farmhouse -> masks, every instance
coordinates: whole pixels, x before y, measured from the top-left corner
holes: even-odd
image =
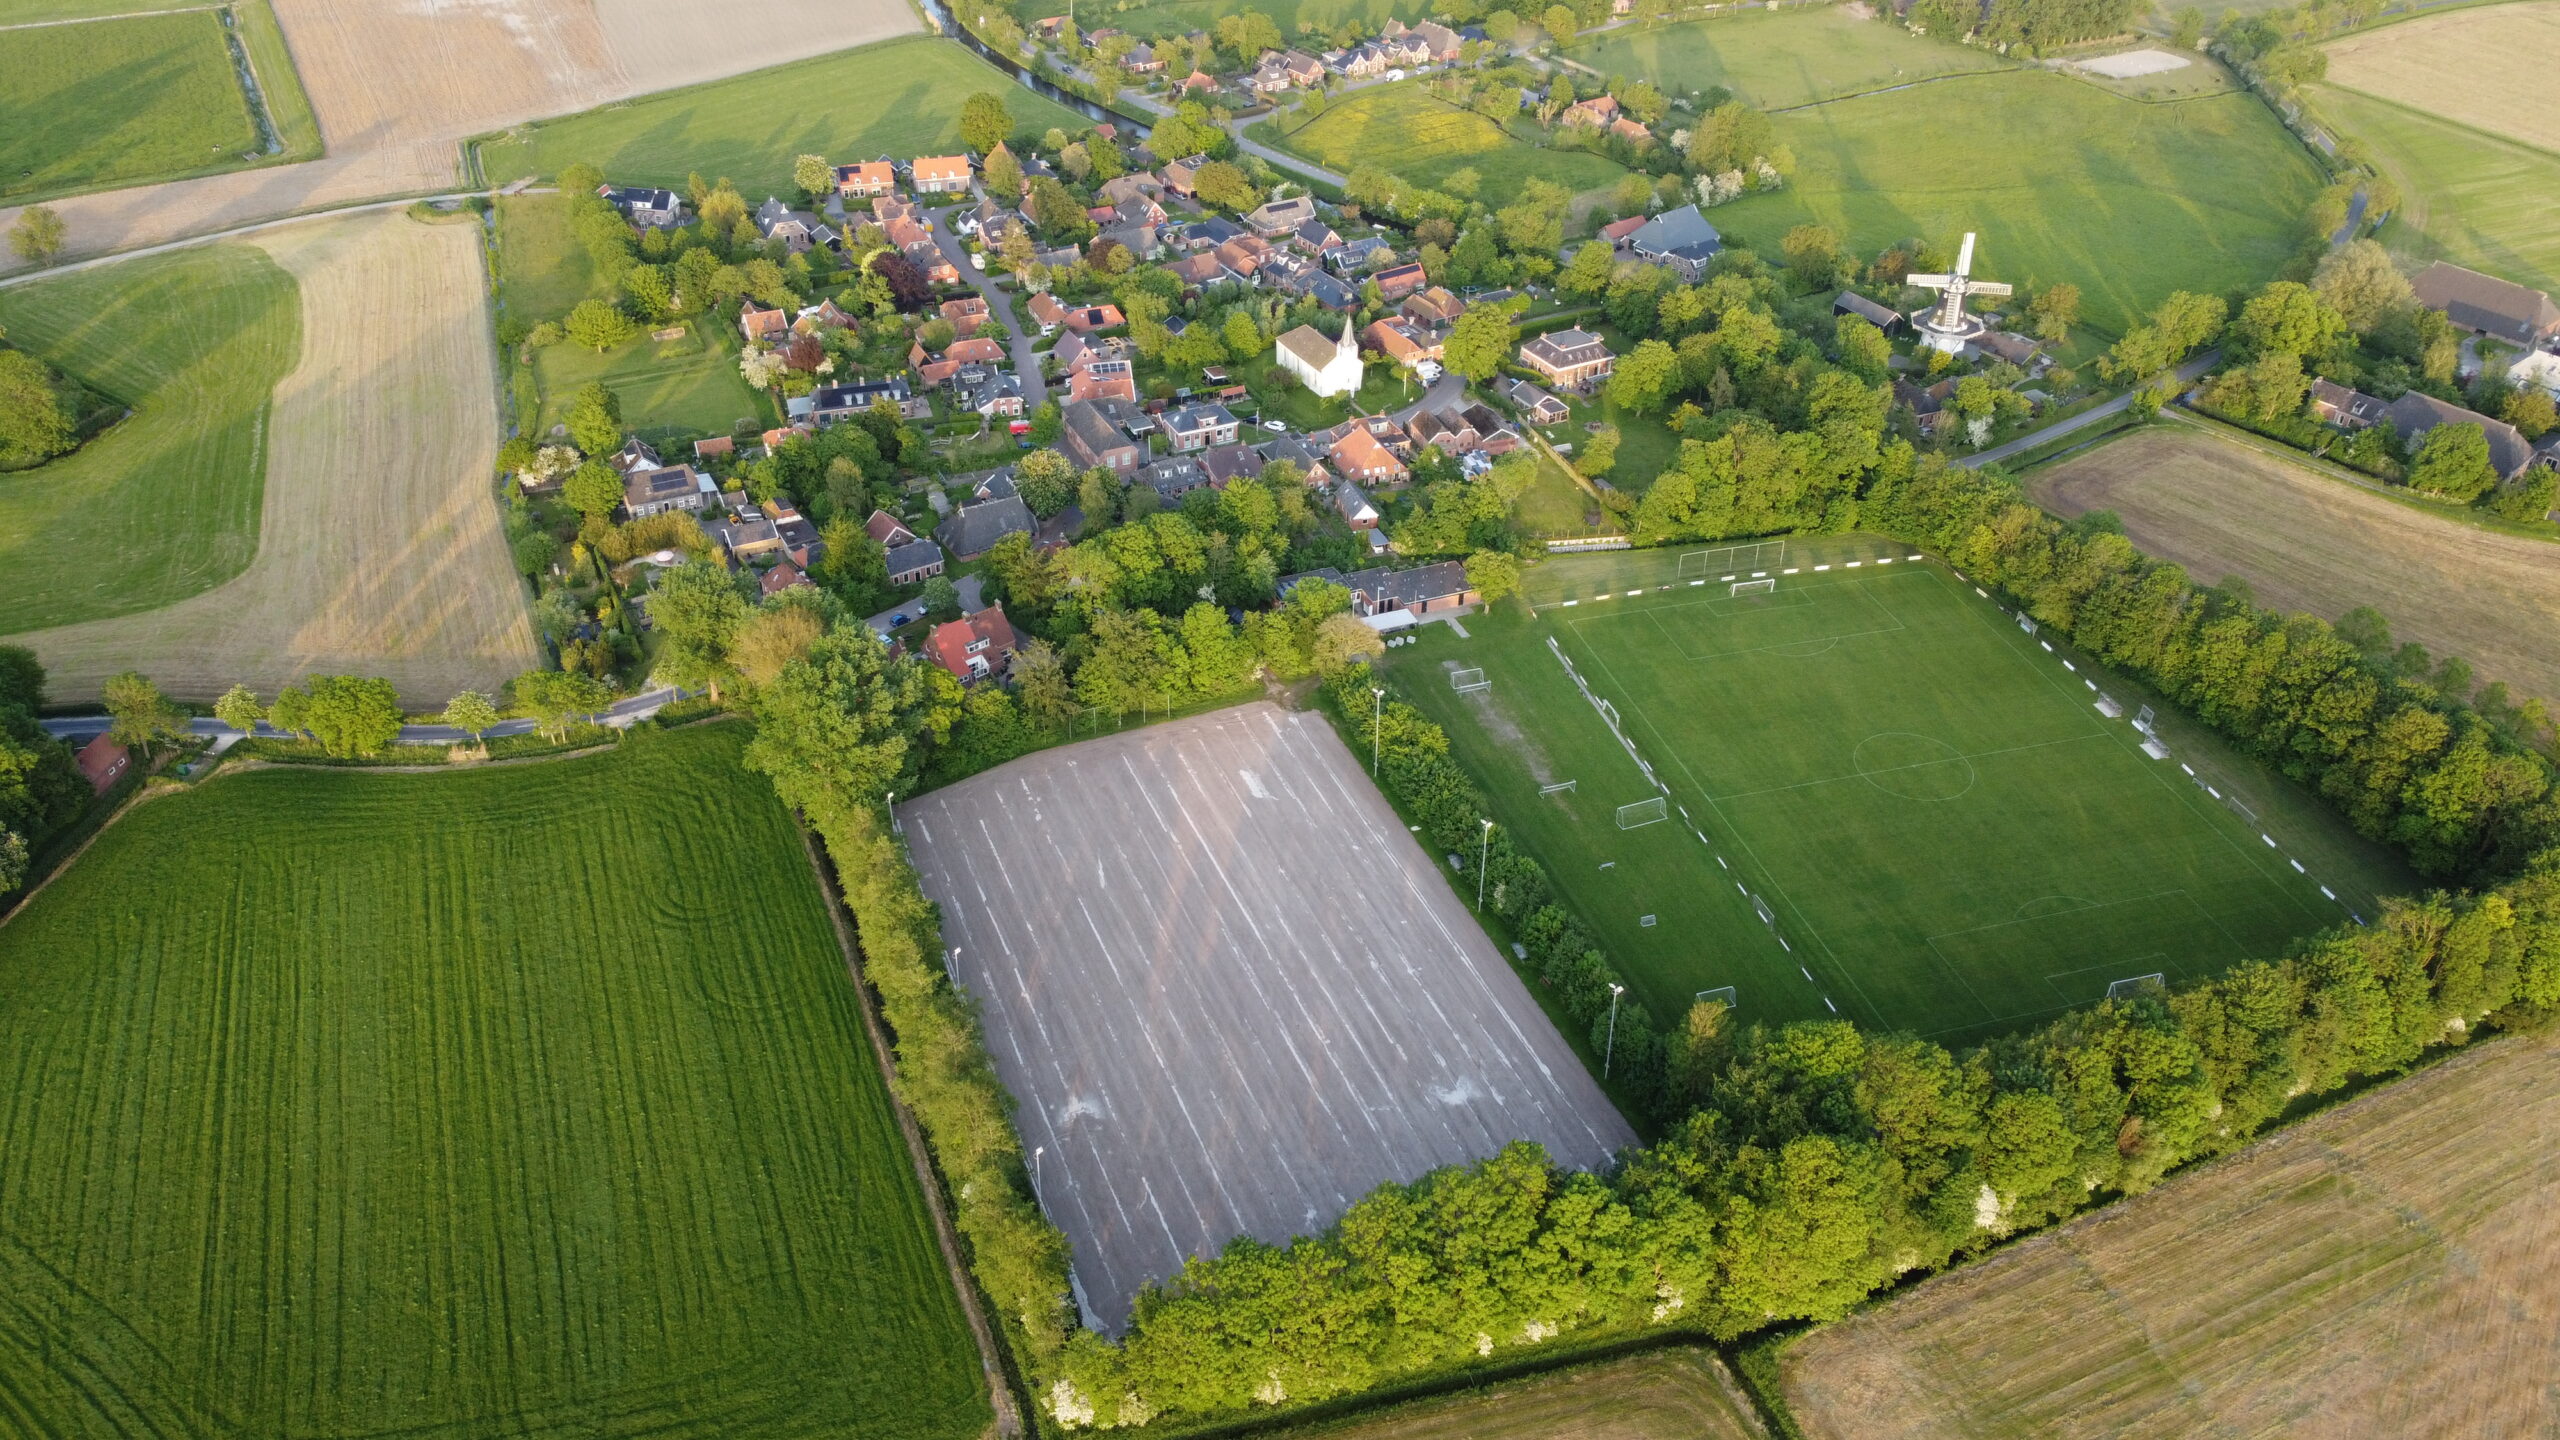
[[[949,553],[964,562],[979,558],[1007,534],[1031,534],[1036,527],[1033,515],[1017,495],[961,507],[937,530],[937,538]]]
[[[1611,373],[1615,359],[1601,338],[1578,328],[1535,337],[1523,343],[1518,354],[1524,365],[1540,373],[1552,386],[1579,392],[1587,391]]]
[[[2411,285],[2422,305],[2442,311],[2454,325],[2513,344],[2531,347],[2560,333],[2560,310],[2546,293],[2439,260],[2415,278]]]
[[[626,217],[632,225],[643,230],[675,228],[681,224],[683,201],[675,192],[665,189],[603,186],[597,192]]]
[[[1721,248],[1721,233],[1702,216],[1698,206],[1692,204],[1658,214],[1628,236],[1628,249],[1638,260],[1671,268],[1686,284],[1700,281],[1706,266]]]
[[[912,186],[920,193],[955,193],[969,190],[972,168],[967,156],[947,156],[943,157],[921,157],[911,163]]]
[[[1297,377],[1316,395],[1330,397],[1355,393],[1361,384],[1362,366],[1352,321],[1346,318],[1339,341],[1331,340],[1311,326],[1301,325],[1280,336],[1274,346],[1279,364]]]
[[[1000,607],[990,607],[965,617],[938,625],[928,635],[925,651],[936,664],[965,684],[1001,675],[1017,645],[1015,633]]]
[[[2359,430],[2370,426],[2383,416],[2386,402],[2325,379],[2315,379],[2311,385],[2308,402],[2313,417],[2323,423],[2345,430]]]
[[[906,541],[886,550],[887,580],[893,585],[917,584],[944,572],[945,562],[942,550],[934,541],[915,538],[910,534]]]
[[[2382,416],[2394,426],[2403,444],[2414,449],[2427,432],[2444,424],[2475,424],[2480,426],[2489,444],[2491,464],[2501,480],[2510,480],[2521,474],[2533,461],[2533,448],[2513,425],[2413,390],[2385,408]]]
[[[638,519],[676,510],[698,513],[712,507],[717,497],[717,483],[709,476],[696,471],[688,464],[636,472],[625,479],[624,507],[631,518]]]
[[[1122,476],[1131,473],[1143,462],[1145,450],[1124,431],[1105,401],[1073,401],[1062,407],[1061,451],[1081,469],[1104,468]]]
[[[129,767],[130,754],[127,748],[113,741],[109,734],[102,732],[85,744],[77,754],[77,764],[96,794],[104,794]]]

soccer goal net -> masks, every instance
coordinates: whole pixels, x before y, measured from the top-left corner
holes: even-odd
[[[1617,827],[1626,830],[1664,821],[1668,818],[1667,799],[1659,796],[1619,807],[1616,812]]]
[[[2111,981],[2107,988],[2106,998],[2110,1000],[2123,999],[2146,993],[2159,993],[2165,990],[2165,973],[2156,972],[2149,974]]]
[[[1736,581],[1730,587],[1730,597],[1740,597],[1773,594],[1778,582],[1775,579]]]
[[[1738,992],[1735,986],[1723,986],[1695,992],[1692,1003],[1715,1002],[1720,1003],[1729,1011],[1738,1006]]]
[[[1469,693],[1488,690],[1491,683],[1486,677],[1485,671],[1480,668],[1453,670],[1450,674],[1451,684],[1457,693]]]
[[[1776,540],[1684,553],[1679,560],[1679,575],[1683,578],[1712,578],[1731,573],[1770,569],[1783,563],[1786,541]]]

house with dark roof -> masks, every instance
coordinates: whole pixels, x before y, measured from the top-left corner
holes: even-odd
[[[1209,487],[1211,482],[1205,468],[1198,460],[1186,455],[1161,457],[1142,466],[1133,477],[1135,481],[1151,486],[1167,506],[1192,490]]]
[[[1265,463],[1251,446],[1243,443],[1228,443],[1207,448],[1198,458],[1210,484],[1221,489],[1237,480],[1257,478]]]
[[[1899,312],[1848,289],[1838,292],[1833,309],[1834,315],[1853,315],[1868,321],[1889,337],[1902,333],[1908,328],[1908,320]]]
[[[2414,453],[2425,435],[2439,425],[2472,424],[2480,427],[2489,445],[2491,465],[2501,481],[2514,479],[2533,463],[2533,447],[2512,424],[2411,390],[2385,407],[2382,418],[2394,426],[2402,445]]]
[[[1121,426],[1107,401],[1073,401],[1062,407],[1061,450],[1080,470],[1101,467],[1123,476],[1133,473],[1144,460],[1145,450]]]
[[[886,551],[887,580],[894,585],[916,584],[944,572],[945,558],[940,546],[933,541],[910,536],[905,542],[889,547]]]
[[[661,188],[603,186],[597,192],[638,230],[671,229],[681,225],[684,202],[676,192]]]
[[[966,684],[1002,676],[1017,646],[1016,635],[1000,607],[991,606],[974,614],[936,626],[928,634],[923,651],[941,668]]]
[[[1374,264],[1383,265],[1393,262],[1393,250],[1385,239],[1375,236],[1365,236],[1343,241],[1321,253],[1321,263],[1335,274],[1348,279],[1364,275]]]
[[[1379,287],[1383,300],[1390,305],[1396,304],[1425,289],[1429,282],[1422,267],[1414,262],[1377,271],[1372,277]]]
[[[904,418],[922,418],[930,414],[930,401],[913,394],[904,375],[872,379],[859,379],[819,387],[810,394],[807,418],[819,425],[831,425],[867,412],[876,403],[885,401],[897,408]]]
[[[964,562],[978,558],[1006,535],[1016,533],[1031,534],[1037,526],[1032,513],[1018,495],[960,507],[937,529],[936,537],[949,554]]]
[[[1300,195],[1269,201],[1244,216],[1245,224],[1259,235],[1267,239],[1289,235],[1301,225],[1316,216],[1316,201],[1310,196]]]
[[[687,464],[634,472],[625,478],[624,507],[633,520],[675,510],[699,513],[712,507],[717,497],[716,481]]]
[[[1544,427],[1563,423],[1569,416],[1569,409],[1563,402],[1534,384],[1515,378],[1506,378],[1496,382],[1493,388],[1496,397],[1513,406],[1523,422],[1533,426]]]
[[[761,597],[769,599],[790,589],[812,585],[803,569],[788,560],[783,560],[763,572],[757,582]]]
[[[1305,436],[1286,434],[1261,443],[1254,447],[1264,466],[1283,461],[1295,466],[1303,482],[1312,488],[1330,485],[1333,478],[1321,451],[1310,445]]]
[[[809,212],[794,209],[778,199],[770,196],[755,212],[754,220],[759,232],[768,240],[780,239],[785,242],[790,254],[801,254],[820,244],[840,249],[838,239],[819,217]]]
[[[886,548],[910,542],[917,538],[913,531],[899,519],[884,510],[875,508],[866,519],[865,531],[870,539]]]
[[[1481,601],[1480,593],[1468,585],[1463,562],[1447,561],[1410,569],[1398,570],[1373,569],[1355,572],[1341,581],[1352,592],[1354,610],[1365,618],[1401,612],[1416,616],[1462,609]]]
[[[1213,403],[1195,403],[1168,409],[1157,417],[1157,425],[1166,438],[1169,448],[1177,453],[1185,453],[1234,443],[1241,422],[1223,406]]]
[[[1721,246],[1720,232],[1704,218],[1697,205],[1691,204],[1656,215],[1627,238],[1627,249],[1638,260],[1671,268],[1685,283],[1696,283]]]
[[[1608,377],[1614,366],[1614,357],[1600,337],[1578,328],[1540,335],[1522,343],[1518,356],[1525,366],[1538,372],[1549,384],[1562,389],[1586,392]]]
[[[1329,499],[1337,511],[1352,530],[1373,531],[1378,527],[1382,517],[1381,512],[1367,494],[1349,480],[1343,479],[1335,482]]]
[[[2421,305],[2443,312],[2452,324],[2509,343],[2530,348],[2560,333],[2560,311],[2547,293],[2438,260],[2410,283]]]
[[[2342,430],[2358,430],[2366,428],[2383,418],[2386,406],[2380,399],[2324,379],[2315,379],[2311,384],[2308,402],[2313,418]]]

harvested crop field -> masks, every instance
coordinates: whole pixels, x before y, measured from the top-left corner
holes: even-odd
[[[2560,151],[2560,94],[2550,83],[2550,62],[2560,54],[2560,0],[2526,0],[2419,18],[2352,35],[2326,45],[2328,81],[2550,151]]]
[[[258,243],[300,284],[304,319],[299,363],[276,387],[268,416],[267,471],[257,556],[237,579],[162,609],[13,636],[36,650],[51,672],[53,694],[68,701],[95,697],[110,674],[140,668],[180,697],[209,698],[238,681],[267,692],[310,671],[387,676],[414,707],[437,706],[461,687],[489,689],[540,661],[521,588],[504,545],[488,469],[498,437],[492,361],[480,302],[484,289],[478,235],[470,226],[423,226],[394,213],[316,220],[263,235]]]
[[[981,1369],[803,843],[766,782],[742,771],[743,725],[638,732],[608,755],[456,773],[389,775],[283,768],[225,777],[136,807],[0,930],[0,1433],[67,1440],[184,1436],[429,1437],[970,1440],[991,1418]]]
[[[1676,1348],[1497,1384],[1461,1395],[1400,1406],[1370,1419],[1311,1431],[1285,1431],[1279,1440],[1405,1440],[1758,1440],[1766,1433],[1717,1356],[1702,1348]]]
[[[1047,1153],[1036,1177],[1048,1215],[1071,1239],[1081,1292],[1098,1324],[1117,1332],[1139,1290],[1245,1234],[1274,1244],[1322,1230],[1368,1190],[1534,1139],[1562,1166],[1597,1167],[1635,1136],[1331,728],[1320,717],[1257,703],[1039,753],[897,807],[926,892],[941,905],[953,981],[979,999],[997,1073],[1019,1103],[1023,1142]]]
[[[2553,225],[2549,196],[2560,193],[2560,154],[2484,134],[2476,129],[2363,93],[2325,85],[2313,87],[2319,113],[2344,133],[2362,141],[2401,190],[2403,206],[2382,228],[2378,237],[2411,264],[2441,258],[2537,288],[2560,291],[2560,225]]]
[[[2560,1218],[2560,1038],[2541,1036],[2497,1041],[2261,1141],[2238,1155],[2012,1248],[1793,1344],[1781,1359],[1787,1400],[1808,1436],[1887,1440],[2256,1435],[2364,1437],[2552,1435],[2560,1422]]]
[[[2041,471],[2028,482],[2035,501],[2066,518],[2102,508],[2119,514],[2132,541],[2154,556],[2182,563],[2203,584],[2237,573],[2249,580],[2261,604],[2335,618],[2352,608],[2369,604],[2390,619],[2395,640],[2420,642],[2438,655],[2459,655],[2474,665],[2483,681],[2504,681],[2520,694],[2560,701],[2560,654],[2547,642],[2560,620],[2560,544],[2479,529],[2414,503],[2403,503],[2193,426],[2145,429]]]

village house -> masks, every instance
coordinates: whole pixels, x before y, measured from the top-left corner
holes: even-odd
[[[624,507],[632,520],[677,510],[698,513],[713,507],[717,497],[717,486],[712,477],[696,471],[689,463],[636,472],[625,478]]]
[[[1284,434],[1254,447],[1263,464],[1286,463],[1296,468],[1304,484],[1311,488],[1327,488],[1333,483],[1333,477],[1320,450],[1312,446],[1304,436],[1296,434]]]
[[[939,666],[965,684],[1001,676],[1017,646],[1016,635],[1000,607],[990,607],[960,619],[937,625],[929,632],[924,652]]]
[[[1534,337],[1520,345],[1519,356],[1522,365],[1538,372],[1551,385],[1559,389],[1587,392],[1612,373],[1614,357],[1599,337],[1578,328]]]
[[[1708,264],[1721,248],[1721,236],[1715,226],[1706,221],[1695,203],[1656,215],[1628,237],[1628,250],[1639,260],[1669,268],[1686,283],[1698,283]]]
[[[1338,477],[1366,485],[1401,485],[1409,478],[1407,468],[1369,428],[1354,424],[1334,442],[1327,455],[1329,466]]]
[[[875,508],[866,519],[864,528],[868,538],[886,548],[910,542],[917,538],[914,532],[897,517],[884,510]]]
[[[1210,162],[1206,154],[1195,154],[1163,164],[1159,172],[1166,189],[1179,196],[1189,198],[1193,196],[1197,173]]]
[[[1289,235],[1301,225],[1316,216],[1316,201],[1310,196],[1301,195],[1269,201],[1247,214],[1244,221],[1250,229],[1267,239]]]
[[[933,541],[916,537],[900,528],[907,538],[885,548],[886,577],[890,584],[901,586],[920,583],[945,571],[945,558],[940,546]]]
[[[1240,443],[1226,443],[1209,448],[1198,457],[1210,485],[1221,489],[1239,479],[1251,479],[1259,475],[1264,463],[1251,446]]]
[[[969,190],[972,176],[971,161],[965,156],[919,157],[912,162],[910,169],[912,186],[919,193],[959,193]]]
[[[757,581],[760,598],[770,599],[791,589],[805,586],[814,587],[803,569],[788,560],[783,560],[763,572]]]
[[[2385,401],[2324,379],[2315,379],[2311,384],[2308,402],[2313,417],[2321,422],[2343,430],[2362,430],[2384,417]]]
[[[1892,383],[1894,402],[1910,407],[1922,436],[1935,436],[1946,419],[1957,386],[1957,377],[1949,377],[1925,388],[1898,377]]]
[[[904,375],[880,378],[851,380],[837,384],[821,385],[808,396],[807,420],[819,426],[831,425],[866,412],[875,404],[885,401],[897,409],[904,419],[923,419],[931,414],[930,401],[913,394]]]
[[[989,418],[1017,418],[1024,414],[1026,404],[1020,378],[1010,371],[986,364],[969,364],[961,367],[950,382],[953,402],[957,409]]]
[[[1236,440],[1240,422],[1221,405],[1195,403],[1167,410],[1157,417],[1157,424],[1172,451],[1178,454],[1231,444]]]
[[[1113,401],[1073,401],[1062,407],[1061,450],[1080,470],[1101,467],[1123,476],[1134,472],[1145,458],[1145,447],[1132,439],[1113,413]]]
[[[683,200],[677,193],[668,189],[601,186],[597,192],[638,230],[674,229],[682,223]]]
[[[1435,328],[1450,326],[1464,313],[1467,304],[1447,289],[1434,285],[1406,298],[1398,308],[1401,316],[1418,324]]]
[[[2455,326],[2529,349],[2560,334],[2560,310],[2545,292],[2440,261],[2419,274],[2411,283],[2420,304],[2443,312]]]
[[[1534,384],[1514,377],[1496,381],[1493,389],[1495,396],[1512,406],[1524,423],[1538,427],[1545,427],[1563,423],[1569,416],[1568,407],[1560,400]]]
[[[965,298],[943,302],[938,308],[939,317],[952,325],[956,338],[967,339],[974,336],[990,317],[988,305],[984,298],[973,295]]]
[[[835,235],[817,215],[794,209],[770,195],[756,212],[754,218],[758,230],[768,240],[783,240],[791,254],[801,254],[820,244],[839,249]]]
[[[1117,339],[1096,343],[1087,341],[1084,336],[1070,334],[1051,354],[1065,356],[1063,373],[1067,401],[1115,400],[1135,403],[1134,365],[1125,342]]]
[[[839,195],[847,199],[864,199],[892,194],[896,186],[896,171],[893,161],[883,159],[874,161],[834,166],[834,175]]]
[[[725,435],[706,438],[694,442],[693,448],[697,461],[708,461],[715,458],[731,456],[736,453],[735,437]]]
[[[1220,243],[1213,252],[1221,265],[1241,279],[1252,280],[1273,253],[1271,246],[1260,237],[1244,235]]]
[[[1558,117],[1557,122],[1559,126],[1603,128],[1619,117],[1620,105],[1613,96],[1601,95],[1582,100],[1565,108]]]
[[[1344,241],[1321,252],[1321,263],[1335,274],[1348,278],[1364,274],[1373,268],[1393,264],[1394,250],[1384,239],[1376,236],[1365,236]]]
[[[743,337],[749,345],[771,343],[783,337],[789,330],[792,317],[783,309],[761,309],[749,301],[743,308],[740,317],[740,326]]]
[[[1292,247],[1309,257],[1320,257],[1328,250],[1338,246],[1343,242],[1340,235],[1322,220],[1311,215],[1290,233],[1289,242]]]
[[[1378,271],[1372,278],[1380,289],[1381,296],[1387,304],[1397,304],[1423,290],[1430,283],[1421,265],[1410,263]]]
[[[1329,497],[1330,502],[1349,527],[1356,531],[1375,531],[1381,522],[1382,514],[1367,494],[1348,479],[1335,481]]]
[[[947,553],[963,562],[978,559],[1007,534],[1032,534],[1037,525],[1025,502],[1017,495],[959,507],[937,530],[936,538]]]
[[[2509,368],[2507,375],[2508,382],[2520,390],[2537,389],[2560,402],[2560,356],[2547,351],[2530,351],[2518,358]]]
[[[1195,294],[1209,286],[1224,283],[1237,283],[1240,278],[1230,271],[1211,253],[1187,255],[1165,267],[1183,286],[1186,294]]]
[[[991,337],[980,336],[966,339],[957,339],[938,356],[933,355],[920,341],[912,344],[908,360],[924,388],[936,388],[948,380],[961,368],[968,365],[1000,365],[1008,354],[1003,343]]]
[[[104,795],[128,769],[131,757],[128,749],[114,741],[108,733],[100,732],[77,751],[76,761],[83,775],[92,786],[93,794]]]

